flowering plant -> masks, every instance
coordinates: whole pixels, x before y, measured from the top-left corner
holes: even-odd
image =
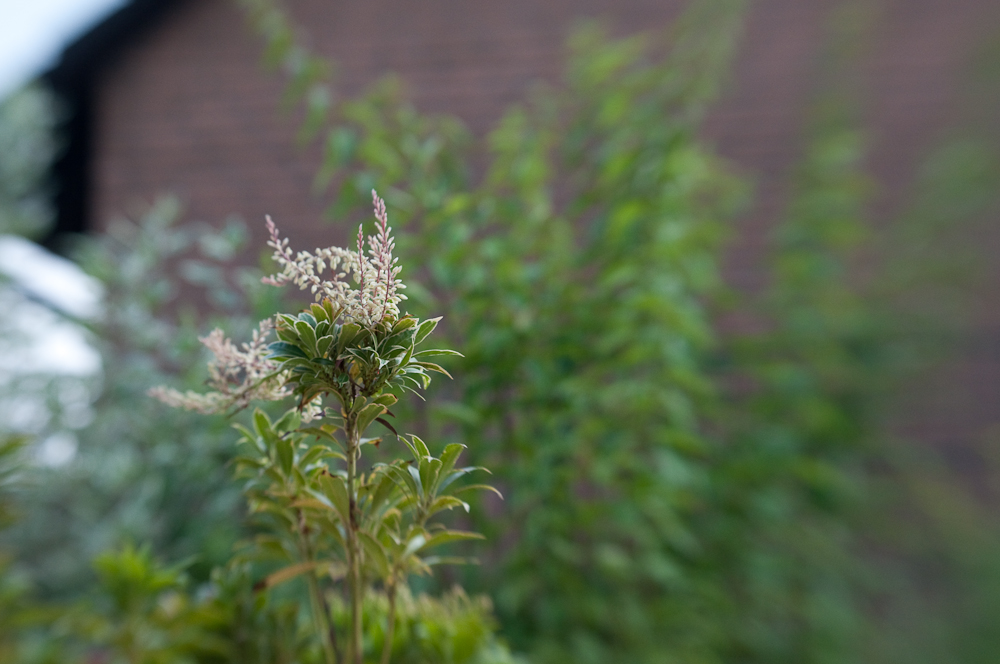
[[[435,564],[462,562],[460,558],[429,555],[441,544],[482,537],[475,533],[449,529],[431,520],[442,511],[470,506],[458,496],[465,491],[496,490],[483,484],[456,488],[456,480],[483,468],[457,466],[464,445],[450,443],[437,458],[417,435],[400,436],[386,418],[402,391],[417,392],[429,386],[431,373],[448,373],[426,358],[459,353],[445,349],[417,350],[441,319],[420,320],[399,311],[403,288],[384,202],[372,191],[378,230],[366,240],[360,227],[356,252],[337,247],[293,254],[269,217],[270,245],[281,271],[263,281],[276,286],[292,283],[312,293],[316,301],[299,315],[281,314],[260,324],[251,341],[238,348],[217,329],[201,340],[216,356],[209,366],[211,392],[202,394],[157,388],[150,393],[170,405],[211,413],[245,408],[251,401],[296,398],[296,405],[274,422],[261,409],[254,410],[251,428],[236,425],[249,452],[237,458],[238,474],[249,480],[246,491],[251,511],[269,520],[270,532],[258,537],[248,556],[278,558],[286,564],[259,582],[261,588],[272,587],[299,576],[306,578],[313,624],[327,664],[342,661],[359,664],[363,661],[362,610],[364,597],[378,582],[388,597],[389,611],[380,661],[389,663],[393,647],[396,596],[412,573],[428,573]],[[379,445],[380,437],[363,437],[367,429],[377,421],[404,443],[408,458],[373,465],[367,472],[358,466],[364,445]],[[327,589],[341,581],[346,587],[350,612],[345,650],[331,626]],[[272,331],[278,339],[267,343]]]

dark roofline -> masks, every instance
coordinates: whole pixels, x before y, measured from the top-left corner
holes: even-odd
[[[125,49],[143,36],[170,11],[191,0],[132,0],[65,48],[57,65],[41,76],[58,96],[63,108],[63,118],[58,130],[64,149],[52,168],[52,179],[55,190],[56,224],[44,244],[52,249],[65,235],[84,233],[93,228],[91,217],[92,161],[94,123],[94,90],[103,72],[120,57]]]

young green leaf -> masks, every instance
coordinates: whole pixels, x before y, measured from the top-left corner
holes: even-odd
[[[357,415],[356,426],[358,433],[364,432],[373,421],[387,411],[386,407],[379,403],[370,403],[363,408]]]
[[[438,318],[429,319],[422,321],[417,328],[414,338],[414,345],[418,345],[431,334],[442,317],[436,317]]]

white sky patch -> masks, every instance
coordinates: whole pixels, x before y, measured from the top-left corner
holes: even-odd
[[[90,343],[88,331],[74,319],[89,319],[100,315],[102,288],[99,282],[83,272],[78,266],[22,238],[0,235],[0,392],[0,429],[39,435],[48,430],[48,435],[38,441],[34,449],[36,463],[56,468],[71,462],[77,453],[77,438],[70,430],[84,426],[93,418],[93,388],[102,371],[101,355]],[[50,408],[53,398],[57,403],[58,417]]]
[[[88,319],[97,316],[103,291],[99,281],[88,275],[72,262],[51,253],[36,244],[18,236],[0,234],[0,273],[12,280],[26,294],[76,318]]]
[[[0,100],[48,68],[55,64],[63,48],[110,13],[126,4],[128,0],[0,0]]]
[[[4,312],[0,320],[0,378],[34,373],[75,376],[91,376],[101,372],[100,354],[88,343],[86,330],[63,313],[77,319],[89,319],[100,315],[102,286],[72,262],[50,253],[38,245],[17,236],[0,235],[0,311]]]
[[[31,301],[11,289],[0,286],[0,307],[4,312],[5,321],[0,330],[0,383],[7,376],[38,374],[81,376],[95,375],[101,370],[101,359],[99,354],[87,341],[86,331],[80,326],[40,304]]]

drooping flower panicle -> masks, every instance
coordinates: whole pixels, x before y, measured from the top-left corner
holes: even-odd
[[[287,377],[278,372],[278,363],[268,358],[268,338],[273,328],[272,319],[265,319],[253,333],[251,341],[238,347],[218,328],[199,340],[214,356],[208,365],[209,377],[207,383],[213,390],[204,394],[192,391],[182,392],[161,386],[150,389],[148,394],[169,405],[208,414],[244,409],[252,401],[278,401],[290,396],[292,392],[286,385]],[[319,415],[318,408],[311,408],[303,411],[307,420]]]

